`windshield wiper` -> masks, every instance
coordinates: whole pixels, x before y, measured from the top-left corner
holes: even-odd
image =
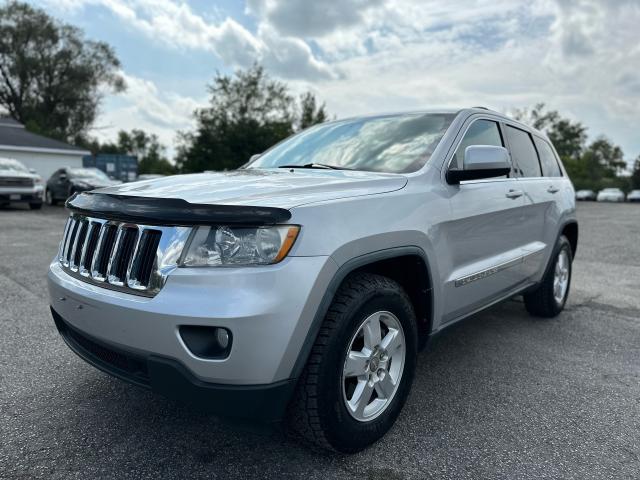
[[[281,165],[277,168],[297,168],[318,169],[344,170],[353,170],[349,168],[331,165],[320,163],[306,163],[308,164],[296,165]]]

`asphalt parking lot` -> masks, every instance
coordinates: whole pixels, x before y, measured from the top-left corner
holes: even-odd
[[[638,478],[640,470],[640,204],[579,204],[580,241],[569,302],[563,315],[549,321],[529,317],[518,299],[492,308],[447,331],[431,349],[421,354],[412,394],[395,427],[380,443],[357,455],[345,456],[316,453],[278,433],[228,424],[112,378],[81,361],[62,343],[47,310],[46,271],[61,235],[65,216],[63,207],[31,211],[19,208],[0,211],[0,478],[215,478],[396,479],[433,478]]]

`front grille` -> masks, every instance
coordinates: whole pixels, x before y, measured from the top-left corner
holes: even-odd
[[[13,177],[4,177],[0,179],[0,187],[33,187],[35,183],[33,178]]]
[[[74,214],[68,219],[59,251],[59,264],[70,274],[86,282],[112,289],[148,296],[155,296],[162,284],[162,272],[158,272],[160,267],[169,267],[177,265],[176,246],[180,249],[179,254],[188,234],[189,229],[178,227],[158,227],[132,224],[87,217]],[[164,234],[171,245],[160,245]],[[172,258],[167,259],[164,250],[171,250]],[[179,244],[174,243],[177,237]]]
[[[145,383],[148,383],[148,375],[147,366],[144,360],[136,358],[123,352],[112,349],[99,344],[82,335],[74,330],[69,328],[66,334],[81,347],[102,362],[112,367],[122,371]]]
[[[149,374],[145,358],[113,347],[94,340],[78,331],[66,323],[58,313],[52,309],[53,318],[60,333],[75,352],[90,363],[119,377],[142,386],[149,387]]]

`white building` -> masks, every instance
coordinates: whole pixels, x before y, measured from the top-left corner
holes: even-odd
[[[29,132],[22,124],[10,118],[0,117],[0,157],[12,158],[20,161],[28,167],[33,169],[46,181],[55,170],[64,167],[83,167],[82,159],[84,155],[90,155],[89,151],[62,142]]]

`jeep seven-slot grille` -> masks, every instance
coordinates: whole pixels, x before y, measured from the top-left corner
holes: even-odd
[[[157,268],[157,254],[163,230],[151,227],[72,215],[67,222],[59,252],[59,262],[66,271],[79,279],[109,288],[152,297],[157,291],[152,287],[154,269]]]

